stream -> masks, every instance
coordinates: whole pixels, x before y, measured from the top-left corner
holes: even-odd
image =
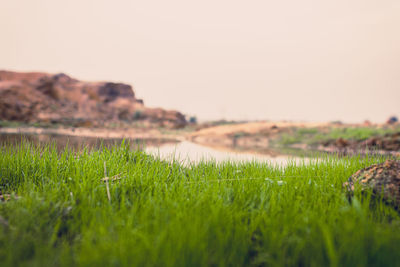
[[[136,149],[143,150],[157,158],[169,161],[176,160],[185,165],[202,161],[214,161],[219,163],[224,161],[243,162],[247,162],[252,161],[260,163],[265,163],[281,165],[285,165],[289,163],[299,163],[309,160],[304,157],[283,155],[273,156],[264,154],[245,152],[224,151],[187,141],[179,141],[164,139],[126,139],[125,142],[129,141],[131,149]],[[67,146],[76,150],[87,149],[97,149],[103,146],[108,147],[115,145],[120,145],[124,139],[111,138],[113,139],[108,139],[88,137],[57,135],[37,134],[0,134],[0,146],[10,143],[14,145],[19,145],[24,139],[37,145],[42,145],[51,144],[56,146],[58,150],[62,150]]]

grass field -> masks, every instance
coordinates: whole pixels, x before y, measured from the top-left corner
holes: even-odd
[[[400,216],[394,209],[357,192],[350,202],[342,187],[342,183],[357,170],[376,162],[381,162],[384,158],[338,158],[331,156],[309,164],[290,164],[286,167],[248,163],[238,164],[232,163],[216,164],[210,161],[187,167],[176,163],[162,162],[141,152],[130,151],[127,144],[111,149],[75,152],[67,149],[60,153],[53,147],[38,148],[26,143],[16,146],[1,146],[0,151],[0,182],[2,193],[12,193],[11,199],[0,203],[0,266],[227,266],[394,266],[400,264]],[[106,183],[100,179],[119,175],[120,180],[108,181],[109,195]]]
[[[331,140],[335,140],[341,138],[348,140],[354,140],[359,141],[367,139],[371,137],[382,136],[386,134],[390,134],[400,132],[400,127],[398,126],[393,128],[385,128],[363,127],[354,127],[332,128],[321,131],[321,129],[315,128],[301,128],[295,129],[290,133],[285,133],[280,136],[275,145],[285,145],[298,144],[302,143],[310,145],[317,145],[322,142]]]

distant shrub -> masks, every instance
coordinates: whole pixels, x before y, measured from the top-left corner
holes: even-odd
[[[143,118],[143,115],[141,111],[138,110],[134,112],[133,116],[133,120],[139,120]]]
[[[197,122],[197,118],[195,116],[191,116],[189,119],[189,123],[194,124],[198,123]]]

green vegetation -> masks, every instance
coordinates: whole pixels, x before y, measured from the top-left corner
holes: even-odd
[[[12,193],[11,199],[0,203],[0,266],[234,266],[252,265],[285,266],[393,266],[400,261],[400,216],[394,209],[357,193],[350,203],[342,187],[342,183],[357,170],[370,164],[383,161],[383,158],[345,158],[327,157],[321,160],[306,164],[282,166],[264,165],[253,162],[240,164],[205,162],[186,167],[176,162],[170,163],[161,161],[138,151],[131,151],[125,142],[119,147],[90,151],[86,150],[75,152],[67,148],[60,153],[53,147],[35,147],[27,142],[17,146],[7,145],[0,147],[0,182],[2,193]],[[107,184],[100,179],[117,175],[122,179],[108,182],[110,199],[107,192]],[[106,176],[104,172],[104,161],[106,165]]]
[[[341,128],[331,128],[327,129],[309,128],[294,128],[291,133],[285,133],[281,135],[277,143],[281,145],[286,145],[297,144],[302,143],[310,145],[314,145],[322,142],[336,139],[341,138],[348,140],[356,140],[358,141],[367,139],[371,137],[384,135],[400,131],[400,128],[385,128],[363,127],[345,127]]]
[[[8,127],[12,128],[19,127],[28,127],[53,128],[57,128],[60,126],[56,124],[46,123],[28,122],[10,121],[0,120],[0,128],[3,127]]]
[[[138,110],[136,111],[135,112],[133,116],[133,120],[139,120],[144,118],[142,111]]]
[[[195,116],[191,116],[189,119],[189,123],[193,124],[197,124],[197,117]]]

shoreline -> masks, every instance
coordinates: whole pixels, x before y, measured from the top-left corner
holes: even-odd
[[[125,128],[116,129],[98,128],[75,128],[71,127],[65,128],[47,128],[25,127],[5,127],[0,129],[0,134],[21,134],[44,135],[57,135],[64,136],[83,137],[92,138],[115,139],[173,139],[177,141],[182,141],[186,140],[183,136],[168,134],[162,134],[159,130],[155,129]]]
[[[284,135],[293,134],[293,129],[318,129],[322,132],[328,129],[355,127],[367,127],[360,124],[343,124],[321,123],[295,122],[253,122],[214,126],[197,130],[193,128],[177,130],[173,130],[161,128],[146,127],[118,128],[113,129],[109,128],[94,128],[72,127],[49,128],[28,126],[10,127],[0,127],[0,134],[45,135],[69,136],[73,137],[90,138],[115,139],[130,139],[157,140],[161,143],[177,143],[187,141],[199,145],[221,151],[236,153],[249,153],[257,155],[268,155],[274,157],[282,155],[325,153],[331,154],[336,153],[346,155],[350,155],[359,154],[363,155],[371,153],[379,155],[384,155],[398,157],[400,156],[400,151],[393,151],[377,149],[354,149],[331,146],[325,147],[321,145],[317,147],[311,147],[304,143],[281,146],[275,142]],[[372,127],[384,127],[384,125],[375,125]],[[296,152],[292,151],[295,148]]]

